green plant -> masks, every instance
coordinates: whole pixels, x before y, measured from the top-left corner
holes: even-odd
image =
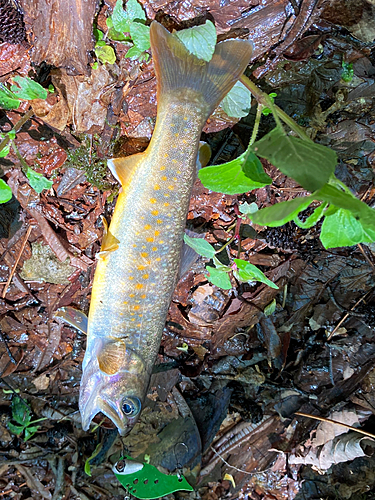
[[[13,80],[17,85],[13,83],[9,90],[4,84],[0,83],[0,107],[7,110],[16,109],[20,106],[22,100],[46,99],[48,95],[48,91],[39,84],[28,77],[15,76]],[[39,193],[44,189],[49,189],[53,183],[27,165],[27,164],[20,154],[14,141],[16,134],[21,128],[33,115],[32,109],[24,115],[8,133],[4,134],[0,134],[0,158],[5,158],[10,152],[11,147],[18,158],[29,181],[32,188]],[[12,196],[11,188],[0,178],[0,203],[4,203],[10,200]]]
[[[229,276],[232,275],[241,283],[246,282],[250,284],[254,284],[254,282],[262,282],[273,288],[278,289],[278,286],[268,279],[257,267],[250,263],[241,259],[233,259],[228,266],[223,264],[217,257],[234,239],[234,237],[229,240],[224,246],[217,250],[205,240],[200,238],[192,238],[185,234],[184,241],[200,255],[212,259],[213,265],[206,266],[208,280],[213,284],[223,289],[232,289],[232,284]]]
[[[47,419],[43,418],[31,421],[31,410],[27,403],[22,399],[15,395],[12,400],[12,418],[16,423],[14,424],[10,422],[7,424],[9,431],[18,436],[20,436],[24,431],[24,441],[26,441],[32,437],[40,428],[34,424]]]
[[[252,136],[246,152],[236,159],[222,165],[206,167],[199,172],[199,177],[205,187],[227,194],[240,194],[271,183],[272,179],[266,175],[258,157],[268,160],[283,173],[295,180],[311,194],[248,213],[248,217],[257,224],[271,227],[280,226],[292,220],[301,227],[306,228],[311,227],[324,217],[320,237],[325,248],[330,248],[354,245],[358,243],[375,242],[375,210],[356,198],[350,191],[334,174],[337,161],[336,153],[329,148],[313,142],[295,122],[274,104],[273,99],[262,92],[244,75],[241,79],[258,100],[258,108]],[[261,116],[265,107],[270,109],[276,121],[276,127],[261,139],[255,142]],[[303,223],[298,216],[317,200],[320,204]],[[298,137],[292,136],[285,131],[281,121],[282,119]]]

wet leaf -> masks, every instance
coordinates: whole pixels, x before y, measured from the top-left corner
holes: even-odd
[[[326,206],[327,208],[327,203],[325,202],[320,205],[320,206],[316,208],[312,214],[303,222],[302,222],[297,215],[294,219],[295,224],[301,228],[309,228],[313,226],[323,217]]]
[[[207,266],[206,269],[207,270],[209,274],[207,276],[208,280],[214,285],[225,290],[228,290],[232,288],[232,285],[227,271],[224,271],[220,269],[211,267],[212,266]]]
[[[40,194],[44,189],[49,189],[53,186],[53,182],[45,178],[42,174],[38,173],[29,167],[26,175],[29,180],[31,186],[36,192]]]
[[[197,57],[208,62],[210,61],[214,53],[217,39],[215,25],[210,21],[206,21],[205,24],[176,32],[175,34],[188,50]]]
[[[8,201],[12,198],[12,191],[10,187],[4,180],[0,179],[0,203],[4,203]]]
[[[257,156],[249,149],[245,154],[243,163],[242,164],[242,169],[244,173],[247,177],[253,181],[266,185],[271,184],[272,180],[264,171],[262,164]]]
[[[271,302],[265,307],[263,311],[265,315],[265,316],[269,316],[273,314],[275,312],[276,308],[276,299],[273,299],[272,302]]]
[[[198,176],[204,186],[209,189],[220,193],[231,194],[240,194],[263,187],[271,182],[258,182],[251,179],[244,173],[243,168],[246,152],[236,159],[221,165],[208,166],[200,170]],[[254,172],[259,167],[255,164]],[[248,173],[252,168],[248,166]]]
[[[130,21],[139,20],[147,21],[146,20],[146,16],[144,11],[140,3],[136,0],[128,0],[126,3],[126,13]]]
[[[103,64],[105,63],[114,64],[116,61],[116,56],[114,50],[111,46],[104,44],[106,45],[98,45],[98,43],[95,47],[95,53],[97,57]]]
[[[247,116],[250,110],[251,104],[251,93],[242,83],[238,81],[220,103],[221,106],[224,111],[229,117],[240,118]]]
[[[9,154],[10,150],[10,144],[8,143],[0,152],[0,158],[4,158],[5,157]],[[2,138],[4,137],[0,137],[0,140],[4,139]]]
[[[247,215],[251,215],[258,211],[258,207],[256,203],[253,203],[255,202],[249,204],[246,202],[239,206],[239,210],[242,214]]]
[[[15,425],[10,422],[8,422],[7,426],[10,432],[16,435],[20,435],[23,431],[24,430],[24,426]]]
[[[254,265],[241,259],[234,259],[234,263],[237,265],[237,269],[232,271],[234,275],[239,281],[246,282],[251,282],[256,281],[264,283],[271,287],[271,288],[278,289],[279,287],[265,276],[263,272]]]
[[[313,196],[297,198],[292,200],[278,203],[269,207],[264,208],[249,216],[254,223],[271,227],[280,226],[294,219],[299,213],[307,208],[314,200]]]
[[[127,14],[123,8],[123,0],[117,0],[111,18],[113,25],[114,29],[118,32],[130,32],[130,25],[129,27],[130,20]],[[107,24],[108,26],[108,19]]]
[[[17,109],[20,105],[21,102],[14,93],[9,90],[4,84],[0,83],[0,107],[6,110]]]
[[[32,437],[39,429],[39,426],[28,426],[30,427],[26,427],[25,430],[24,441],[26,441]]]
[[[134,46],[130,48],[127,52],[125,56],[126,58],[137,59],[141,60],[140,59],[144,53],[144,52],[134,45]]]
[[[205,240],[201,238],[192,238],[186,234],[185,233],[184,238],[185,243],[195,250],[198,254],[205,257],[210,258],[210,259],[214,257],[216,252],[213,246],[211,245]]]
[[[12,80],[19,85],[11,85],[11,91],[15,94],[21,99],[29,100],[38,99],[46,99],[48,95],[48,91],[45,89],[38,83],[31,79],[27,77],[15,76]]]
[[[335,152],[329,148],[309,141],[304,141],[298,138],[286,135],[284,131],[277,127],[252,145],[252,149],[257,155],[268,160],[283,173],[297,181],[301,186],[310,191],[314,191],[320,188],[328,182],[329,178],[334,172],[337,162],[337,156]]]
[[[31,420],[31,410],[29,406],[25,403],[18,397],[14,397],[12,400],[12,419],[16,422],[24,427],[28,425]]]
[[[130,34],[133,41],[135,45],[140,51],[144,51],[150,49],[150,27],[143,24],[139,22],[133,22],[130,26]]]
[[[320,238],[325,248],[333,248],[347,246],[352,246],[358,243],[367,241],[361,224],[352,214],[349,210],[339,209],[333,214],[325,217],[322,226]]]

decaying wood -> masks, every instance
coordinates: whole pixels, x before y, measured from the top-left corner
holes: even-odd
[[[44,61],[52,66],[65,68],[72,74],[88,74],[88,52],[94,48],[94,42],[92,32],[93,21],[95,13],[96,0],[21,0],[27,30],[30,34],[30,40],[34,46],[32,53],[32,62],[39,64]]]

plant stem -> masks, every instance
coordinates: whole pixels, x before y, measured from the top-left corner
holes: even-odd
[[[249,78],[244,75],[239,79],[248,89],[260,104],[266,107],[269,107],[273,113],[276,123],[278,118],[279,118],[295,132],[302,140],[311,141],[311,140],[302,128],[289,116],[280,108],[272,102],[270,103],[271,100],[268,95],[259,89]]]
[[[31,108],[15,125],[12,130],[15,133],[19,132],[23,125],[33,116],[34,112]],[[0,151],[1,151],[6,147],[10,140],[8,133],[7,133],[4,138],[0,143]]]
[[[262,110],[264,106],[260,103],[258,101],[257,111],[251,138],[249,143],[248,150],[249,152],[253,143],[255,142],[259,128],[260,121],[262,113]]]
[[[215,252],[215,254],[217,254],[221,252],[235,240],[236,236],[234,236],[228,240],[220,249]]]
[[[12,141],[11,144],[12,147],[23,168],[24,174],[26,175],[29,168],[29,166],[24,159],[20,153],[14,141]]]

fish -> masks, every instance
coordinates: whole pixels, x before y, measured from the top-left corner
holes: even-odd
[[[153,134],[146,152],[122,158],[108,159],[108,166],[122,185],[109,228],[105,226],[105,231],[94,276],[87,328],[87,344],[82,367],[79,403],[83,429],[87,431],[92,420],[100,411],[113,421],[122,437],[127,435],[138,419],[145,401],[153,368],[156,361],[171,299],[177,280],[182,245],[191,192],[196,176],[196,164],[201,132],[208,118],[240,77],[250,62],[253,46],[250,40],[227,40],[216,45],[212,59],[207,62],[191,54],[178,38],[154,20],[150,27],[151,48],[157,83],[157,118]]]

